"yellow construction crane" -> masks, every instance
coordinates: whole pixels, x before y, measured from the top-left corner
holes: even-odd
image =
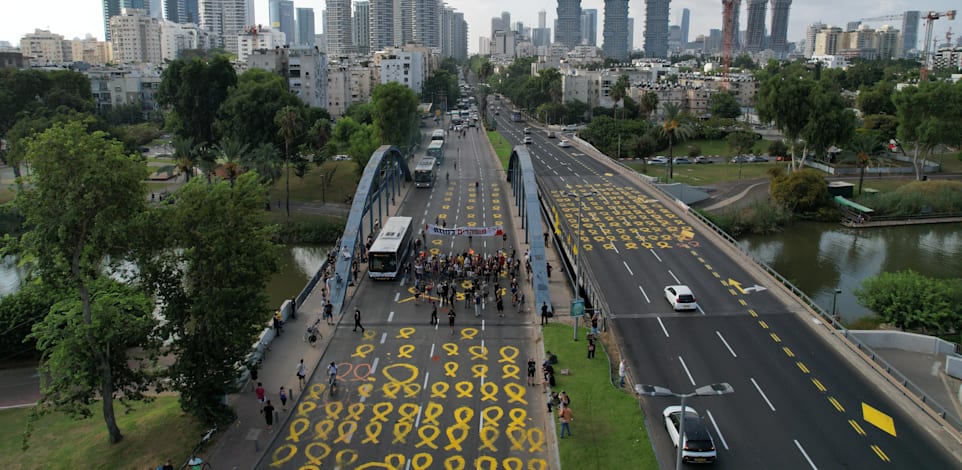
[[[923,18],[925,21],[925,33],[923,42],[922,67],[920,71],[920,81],[926,81],[928,76],[928,71],[932,68],[934,51],[932,50],[933,30],[934,21],[943,18],[950,20],[954,20],[956,15],[956,10],[950,10],[945,12],[941,12],[929,11]]]

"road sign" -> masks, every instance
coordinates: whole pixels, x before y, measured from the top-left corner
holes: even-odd
[[[584,315],[585,310],[584,303],[584,299],[573,299],[571,302],[570,311],[572,317],[580,317]]]

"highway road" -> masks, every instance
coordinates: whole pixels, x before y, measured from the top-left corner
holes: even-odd
[[[583,253],[590,272],[601,287],[635,382],[665,386],[680,394],[690,392],[699,386],[728,381],[736,393],[711,398],[695,397],[686,402],[706,418],[718,451],[717,468],[745,469],[750,468],[806,469],[822,468],[959,468],[960,464],[905,412],[859,373],[803,321],[801,316],[769,291],[768,280],[755,277],[709,238],[676,214],[681,208],[575,148],[559,148],[559,137],[551,140],[542,129],[534,129],[528,147],[535,165],[540,190],[559,221],[558,235],[568,247],[575,245],[579,202],[565,193],[596,193],[582,199]],[[647,398],[642,401],[655,451],[663,468],[674,468],[674,452],[661,420],[661,410],[678,399]],[[700,306],[696,312],[673,313],[662,291],[669,284],[686,284],[692,288]],[[506,106],[496,118],[498,130],[514,144],[522,144],[524,123],[510,122]]]
[[[440,325],[430,325],[431,308],[423,299],[415,305],[412,280],[405,278],[393,281],[363,280],[355,296],[347,302],[345,315],[320,363],[336,362],[340,386],[335,394],[329,393],[324,367],[320,367],[297,403],[292,418],[281,425],[266,458],[258,468],[324,468],[463,469],[486,468],[549,469],[549,434],[552,427],[540,388],[526,386],[527,358],[541,356],[532,349],[537,327],[533,314],[513,309],[508,301],[504,320],[498,318],[491,301],[480,318],[464,305],[464,294],[459,292],[456,304],[456,333],[448,329],[446,307],[439,308]],[[508,206],[511,202],[503,171],[492,156],[482,133],[471,128],[463,138],[449,132],[445,158],[433,188],[411,188],[398,215],[412,216],[417,227],[437,221],[451,227],[503,225],[509,234],[515,234]],[[469,252],[495,254],[503,245],[502,237],[474,237],[470,242],[465,238],[427,236],[426,246],[431,254]],[[353,331],[352,311],[361,309],[364,331]],[[507,249],[517,245],[510,235]],[[508,285],[504,272],[499,285]]]

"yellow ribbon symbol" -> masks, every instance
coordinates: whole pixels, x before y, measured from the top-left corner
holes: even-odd
[[[467,424],[460,423],[459,425],[452,426],[447,428],[446,433],[449,443],[448,445],[444,447],[444,450],[449,451],[454,450],[458,452],[462,452],[461,444],[468,436],[469,430]],[[463,468],[463,460],[462,462],[462,467],[457,468]]]
[[[380,422],[371,420],[365,427],[366,438],[362,440],[362,444],[372,443],[379,444],[378,437],[382,430],[382,426]]]
[[[326,388],[326,384],[318,383],[314,383],[309,387],[308,392],[310,398],[317,401],[321,399],[321,395],[325,392]]]
[[[428,470],[433,462],[433,456],[430,454],[422,452],[414,455],[410,461],[412,466],[414,470]]]
[[[298,411],[297,416],[307,416],[311,411],[316,410],[317,404],[311,401],[302,401],[298,406]]]
[[[415,332],[415,328],[409,327],[405,327],[400,329],[396,339],[410,339]]]
[[[455,378],[459,366],[458,363],[449,361],[445,363],[444,367],[445,371],[445,375],[449,377]]]
[[[411,353],[415,350],[415,346],[411,344],[404,344],[399,347],[399,351],[398,356],[400,358],[405,358],[410,359],[412,358]]]
[[[334,441],[334,443],[340,443],[349,444],[353,434],[357,428],[357,423],[354,421],[342,421],[338,426],[338,431],[339,435]]]
[[[482,379],[487,377],[487,373],[488,367],[486,364],[474,364],[471,369],[473,374],[473,378],[480,378]]]
[[[439,447],[433,442],[441,432],[437,425],[423,425],[419,427],[418,433],[422,440],[414,447],[419,448],[423,446],[427,446],[435,450]]]
[[[545,450],[543,446],[544,446],[545,442],[544,435],[542,430],[538,428],[530,428],[527,434],[528,440],[531,444],[531,447],[529,448],[529,452],[541,452]]]
[[[386,398],[395,399],[397,398],[396,393],[401,390],[402,385],[397,382],[391,382],[385,383],[382,387],[382,391]]]
[[[354,403],[348,406],[348,414],[344,419],[349,420],[359,421],[361,413],[363,413],[365,406],[363,403]]]
[[[413,403],[403,403],[398,409],[398,414],[402,416],[398,421],[407,422],[413,422],[413,421],[419,410],[419,406]]]
[[[504,385],[503,389],[509,397],[509,403],[519,403],[527,405],[527,401],[523,398],[525,394],[525,389],[517,383],[509,383]]]
[[[517,380],[521,380],[519,375],[520,371],[519,367],[513,364],[506,364],[502,366],[502,379],[506,380],[512,378]]]
[[[330,455],[331,449],[327,444],[320,442],[311,442],[305,448],[305,453],[308,463],[315,465],[319,468],[323,459]]]
[[[459,455],[455,455],[445,459],[444,464],[445,470],[464,470],[465,466],[465,461],[463,457]]]
[[[337,452],[335,459],[338,466],[340,467],[352,465],[357,461],[359,456],[355,450],[349,449],[345,449]]]
[[[437,420],[437,417],[443,413],[443,406],[438,403],[432,401],[428,403],[425,409],[424,414],[424,423],[427,424],[439,425],[440,424]]]
[[[528,470],[545,470],[548,468],[545,459],[532,459],[528,461]]]
[[[413,426],[412,423],[404,421],[400,421],[395,423],[393,432],[394,434],[394,438],[391,444],[406,444],[406,437],[411,431]]]
[[[310,425],[310,421],[305,418],[295,418],[291,423],[289,427],[289,435],[286,439],[298,444],[301,435],[309,429]]]
[[[449,356],[457,356],[458,354],[458,345],[454,343],[443,343],[442,347],[448,355]]]
[[[456,398],[473,398],[471,393],[473,389],[473,384],[469,382],[461,381],[456,384],[455,388],[458,392]]]
[[[368,354],[372,352],[375,348],[373,344],[360,344],[356,346],[355,352],[350,356],[353,357],[366,358]]]
[[[279,467],[293,458],[297,452],[297,447],[291,444],[284,444],[273,451],[271,467]]]
[[[510,450],[513,451],[524,451],[524,444],[526,437],[524,429],[516,427],[509,427],[506,433],[509,440],[512,444]]]
[[[503,460],[502,464],[505,470],[523,470],[523,462],[520,458],[516,457],[509,457]]]
[[[450,387],[448,383],[444,382],[436,382],[432,384],[432,391],[431,398],[435,398],[446,399],[446,393]]]
[[[387,415],[392,412],[394,408],[392,403],[388,402],[382,402],[375,405],[372,409],[373,414],[372,421],[380,421],[387,422],[388,420]]]
[[[358,392],[359,396],[365,398],[365,399],[370,398],[372,392],[374,387],[372,383],[366,383],[358,386]]]
[[[498,391],[498,386],[492,382],[488,381],[489,382],[484,382],[481,386],[481,398],[482,402],[487,401],[498,402],[496,395]]]
[[[471,360],[487,360],[487,355],[488,351],[487,347],[479,345],[474,345],[469,347],[469,351],[471,355]]]
[[[325,409],[328,418],[334,420],[338,420],[340,414],[343,409],[343,404],[338,401],[333,402],[328,402],[325,407]]]
[[[314,440],[328,440],[330,431],[334,428],[334,422],[330,420],[323,420],[314,425],[314,430],[316,437]]]
[[[481,445],[478,450],[487,449],[493,452],[497,452],[497,449],[494,445],[494,443],[500,435],[498,429],[492,426],[484,426],[481,430],[480,435]]]
[[[501,363],[507,362],[508,363],[514,364],[516,359],[519,354],[518,348],[511,346],[504,346],[500,348],[499,353],[501,357],[498,362]]]
[[[463,328],[461,331],[461,340],[472,340],[477,335],[479,331],[475,328],[468,327],[470,328]]]
[[[493,426],[498,426],[499,421],[503,416],[503,410],[498,406],[488,406],[482,411],[482,415],[485,422]]]
[[[509,412],[509,416],[511,421],[508,426],[509,429],[518,427],[523,428],[526,426],[526,410],[521,408],[514,408]]]

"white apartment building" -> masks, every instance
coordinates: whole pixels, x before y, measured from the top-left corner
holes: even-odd
[[[123,8],[120,15],[109,18],[113,56],[113,61],[120,63],[144,63],[161,64],[163,60],[161,42],[161,21],[148,15],[146,10]]]
[[[139,103],[144,111],[155,110],[159,108],[155,96],[160,85],[161,79],[160,69],[152,66],[128,67],[92,68],[84,72],[90,80],[95,105],[99,111],[106,111],[114,107]]]
[[[378,67],[380,84],[395,82],[400,83],[408,87],[417,94],[421,93],[425,76],[425,57],[423,53],[392,50],[375,54],[375,62]]]
[[[174,60],[180,57],[180,52],[184,50],[193,49],[211,49],[213,38],[207,31],[201,29],[196,25],[188,23],[183,24],[166,21],[161,22],[161,54],[164,60]]]
[[[325,17],[324,31],[327,48],[327,52],[330,56],[334,57],[352,54],[354,50],[352,36],[352,17],[351,0],[326,0],[327,7]]]
[[[328,101],[326,108],[331,117],[336,119],[344,115],[347,108],[353,103],[350,88],[350,70],[348,66],[343,64],[339,64],[330,68],[327,75]]]
[[[237,49],[237,58],[238,62],[246,63],[249,56],[256,50],[271,49],[283,47],[287,41],[283,32],[260,26],[248,26],[235,35],[235,42]]]
[[[327,84],[328,70],[327,65],[328,61],[326,55],[313,48],[296,48],[288,50],[288,86],[291,92],[297,96],[307,105],[311,107],[326,107],[328,103],[328,89]]]
[[[72,53],[72,49],[68,41],[65,41],[62,35],[55,34],[47,30],[35,29],[34,33],[28,33],[21,38],[20,45],[20,50],[24,57],[30,59],[32,64],[37,65],[66,63],[65,62],[73,62]]]
[[[213,43],[217,46],[221,46],[228,51],[237,51],[238,33],[243,32],[245,27],[254,24],[253,0],[198,0],[198,8],[201,28],[209,32],[213,37]]]

